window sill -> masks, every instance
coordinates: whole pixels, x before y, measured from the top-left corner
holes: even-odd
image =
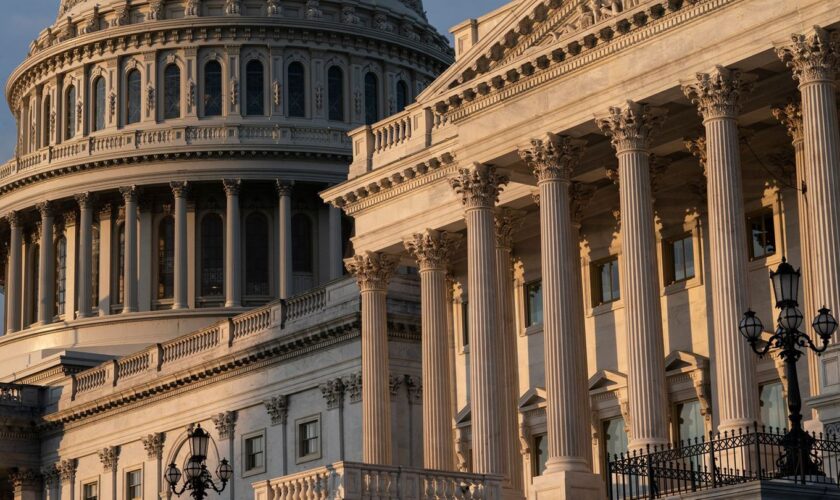
[[[780,252],[776,252],[776,253],[763,257],[755,259],[749,261],[748,266],[748,271],[750,272],[763,269],[780,263],[782,257]]]
[[[539,323],[528,326],[522,332],[521,336],[528,336],[543,333],[544,327],[543,323]]]
[[[622,299],[614,301],[600,304],[593,307],[589,310],[589,317],[602,315],[613,312],[624,307]]]
[[[245,478],[258,475],[260,474],[264,474],[266,472],[266,468],[264,466],[262,467],[243,471],[241,478]]]
[[[685,291],[703,285],[702,281],[698,275],[690,279],[672,283],[664,287],[664,288],[661,294],[662,296],[666,296],[671,295]]]
[[[315,453],[313,454],[308,455],[301,457],[297,457],[296,460],[296,464],[301,464],[318,460],[322,457],[320,453]]]

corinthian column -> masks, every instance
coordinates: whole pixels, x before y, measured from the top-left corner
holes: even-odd
[[[649,158],[652,133],[664,121],[664,111],[628,100],[627,106],[611,108],[608,116],[597,120],[598,127],[610,137],[618,159],[622,250],[623,256],[622,297],[625,305],[629,366],[628,375],[632,436],[631,449],[668,442],[667,394],[665,381],[664,352],[658,271]]]
[[[137,263],[138,259],[137,236],[137,191],[133,185],[119,188],[124,200],[125,210],[124,231],[125,237],[124,264],[124,286],[123,313],[137,312],[138,308],[137,285],[138,280]]]
[[[388,255],[368,252],[348,260],[346,264],[349,271],[356,276],[361,292],[362,352],[362,385],[363,419],[362,426],[363,462],[368,464],[391,465],[392,461],[390,396],[389,379],[389,360],[387,328],[386,294],[390,277],[398,262],[396,258]]]
[[[777,50],[778,55],[791,69],[802,96],[801,114],[804,145],[805,176],[808,181],[809,215],[811,229],[819,228],[819,237],[813,239],[812,255],[813,261],[811,269],[813,300],[816,305],[824,305],[836,311],[840,308],[840,142],[838,138],[838,121],[835,78],[840,62],[840,42],[835,34],[815,26],[813,33],[793,35],[791,43]]]
[[[37,319],[39,324],[46,324],[51,323],[54,315],[54,307],[55,303],[54,296],[54,244],[53,239],[54,229],[53,225],[54,219],[51,202],[43,202],[36,205],[41,217],[41,229],[39,253],[38,292],[38,312]]]
[[[714,322],[715,366],[718,389],[719,430],[724,431],[751,425],[758,417],[758,391],[755,372],[755,356],[738,332],[739,321],[748,307],[747,235],[745,219],[737,117],[740,107],[740,97],[752,87],[737,71],[718,66],[712,73],[697,74],[697,81],[683,86],[683,92],[698,108],[706,130],[705,165],[707,180],[710,248],[715,249],[709,255],[712,287],[712,306]]]
[[[186,181],[170,181],[170,187],[174,196],[175,214],[175,238],[174,259],[175,265],[173,309],[182,309],[188,307],[188,277],[187,222],[187,196],[188,186]]]
[[[424,468],[437,470],[455,470],[452,431],[451,395],[452,389],[449,375],[446,312],[447,304],[446,267],[453,244],[449,234],[428,229],[424,234],[416,234],[404,243],[407,251],[418,260],[421,290],[422,330],[423,430],[424,452]]]
[[[9,283],[7,284],[6,297],[8,304],[7,333],[13,333],[20,330],[22,313],[21,310],[21,282],[22,268],[21,259],[22,229],[17,212],[11,211],[6,217],[10,227],[9,274]]]
[[[79,224],[79,249],[78,272],[78,317],[83,318],[91,315],[91,302],[92,290],[91,286],[92,272],[92,226],[93,216],[92,211],[93,205],[90,193],[85,192],[76,195],[75,198],[79,206],[80,211]]]
[[[240,237],[241,232],[240,219],[239,196],[241,181],[237,179],[224,179],[223,184],[226,195],[226,211],[225,260],[225,307],[239,307],[241,303],[241,282]]]
[[[503,367],[503,357],[499,347],[496,309],[497,305],[497,291],[494,208],[503,185],[507,184],[508,178],[496,174],[495,167],[475,163],[472,167],[460,169],[456,177],[450,179],[451,186],[461,198],[464,205],[467,229],[468,273],[468,322],[470,330],[470,383],[473,454],[473,473],[505,475],[506,470],[503,449],[501,392],[498,388],[503,387],[500,374]]]

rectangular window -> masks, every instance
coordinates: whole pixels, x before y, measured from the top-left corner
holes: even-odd
[[[320,458],[320,417],[312,417],[298,421],[297,425],[298,437],[297,435],[298,451],[297,456],[299,462]]]
[[[781,382],[766,383],[760,387],[760,405],[761,421],[762,425],[771,429],[784,429],[788,427],[788,422],[786,404],[783,389]]]
[[[548,455],[547,445],[548,447],[547,436],[543,434],[544,435],[536,435],[533,437],[532,456],[533,476],[540,476],[545,472]]]
[[[466,348],[469,344],[468,311],[468,303],[465,301],[461,303],[461,314],[462,336],[462,346]]]
[[[705,437],[705,429],[699,401],[693,400],[677,404],[676,411],[678,425],[676,438],[677,442],[684,441],[688,442],[701,439]]]
[[[625,428],[625,423],[624,418],[620,417],[603,421],[604,449],[604,453],[608,460],[612,460],[615,456],[628,452],[628,437]]]
[[[772,210],[768,209],[747,216],[747,225],[749,244],[750,259],[753,260],[763,258],[772,255],[776,253],[776,244],[774,219]]]
[[[665,261],[667,265],[666,274],[666,284],[671,284],[688,280],[695,277],[693,238],[690,233],[673,240],[667,241],[665,247]]]
[[[619,268],[617,257],[612,257],[593,265],[592,271],[593,283],[593,304],[595,306],[620,300]]]
[[[134,470],[126,473],[126,496],[127,500],[142,499],[142,474],[141,470]]]
[[[542,289],[540,280],[525,284],[526,318],[526,326],[528,327],[538,324],[542,324],[543,320]]]
[[[89,483],[83,485],[83,500],[98,500],[98,483],[93,482]]]
[[[244,453],[243,461],[244,465],[244,473],[256,473],[265,471],[265,438],[263,433],[255,435],[245,436],[243,449]]]

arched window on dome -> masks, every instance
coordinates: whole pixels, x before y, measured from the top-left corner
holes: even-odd
[[[200,229],[201,233],[200,238],[201,265],[200,274],[200,293],[202,297],[221,297],[224,293],[224,228],[222,218],[218,213],[208,213],[202,219]]]
[[[180,103],[181,99],[181,70],[177,64],[173,63],[167,65],[164,71],[164,79],[163,83],[164,91],[164,119],[175,119],[181,117]]]
[[[67,242],[65,237],[61,236],[55,241],[54,292],[55,316],[62,316],[64,313],[66,297],[66,283],[67,261]]]
[[[40,246],[38,242],[31,245],[29,255],[30,266],[29,287],[30,293],[28,294],[29,310],[28,324],[35,324],[38,320],[39,298],[39,288]]]
[[[172,299],[174,295],[174,220],[172,216],[167,216],[160,220],[158,229],[157,248],[157,292],[156,296],[158,300]]]
[[[342,69],[337,66],[332,66],[328,71],[328,119],[334,121],[344,121],[344,78]]]
[[[204,69],[204,93],[203,100],[205,116],[218,116],[222,114],[222,68],[219,62],[214,60],[206,63]]]
[[[65,103],[64,138],[66,140],[70,140],[75,136],[76,132],[76,90],[75,86],[71,85],[66,89],[65,96]]]
[[[253,212],[246,217],[245,227],[245,295],[263,297],[270,295],[269,274],[269,237],[268,218],[261,212]]]
[[[141,118],[141,76],[139,70],[133,69],[128,72],[126,79],[126,89],[127,93],[126,104],[126,124],[131,124],[138,123]]]
[[[49,94],[44,96],[42,107],[41,132],[42,132],[42,146],[45,147],[50,144],[50,126],[52,109],[51,104],[51,98]]]
[[[105,129],[106,105],[106,87],[104,77],[99,76],[95,78],[92,88],[93,90],[93,108],[92,112],[93,118],[93,131],[99,131]]]
[[[305,71],[303,64],[299,62],[292,62],[288,67],[287,74],[288,86],[288,110],[290,117],[305,117],[306,113],[306,94]]]
[[[373,72],[369,72],[364,76],[365,98],[365,123],[369,125],[374,123],[379,120],[379,88],[378,77]]]
[[[250,116],[265,115],[265,92],[264,69],[262,62],[258,60],[252,60],[247,63],[246,68],[246,115]]]
[[[396,84],[396,103],[397,107],[396,112],[398,113],[403,111],[409,103],[409,92],[407,83],[403,80],[399,80]]]

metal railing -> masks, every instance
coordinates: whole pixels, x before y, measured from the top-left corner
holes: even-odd
[[[796,475],[783,475],[780,471],[781,466],[792,459],[802,463],[804,449],[788,441],[784,429],[771,429],[755,425],[749,428],[682,442],[677,446],[648,447],[645,451],[615,455],[608,463],[609,499],[652,499],[764,480],[783,480],[801,484],[822,484],[838,486],[840,471],[840,441],[833,435],[812,434],[811,458],[821,466],[823,475],[806,475],[800,466]]]

